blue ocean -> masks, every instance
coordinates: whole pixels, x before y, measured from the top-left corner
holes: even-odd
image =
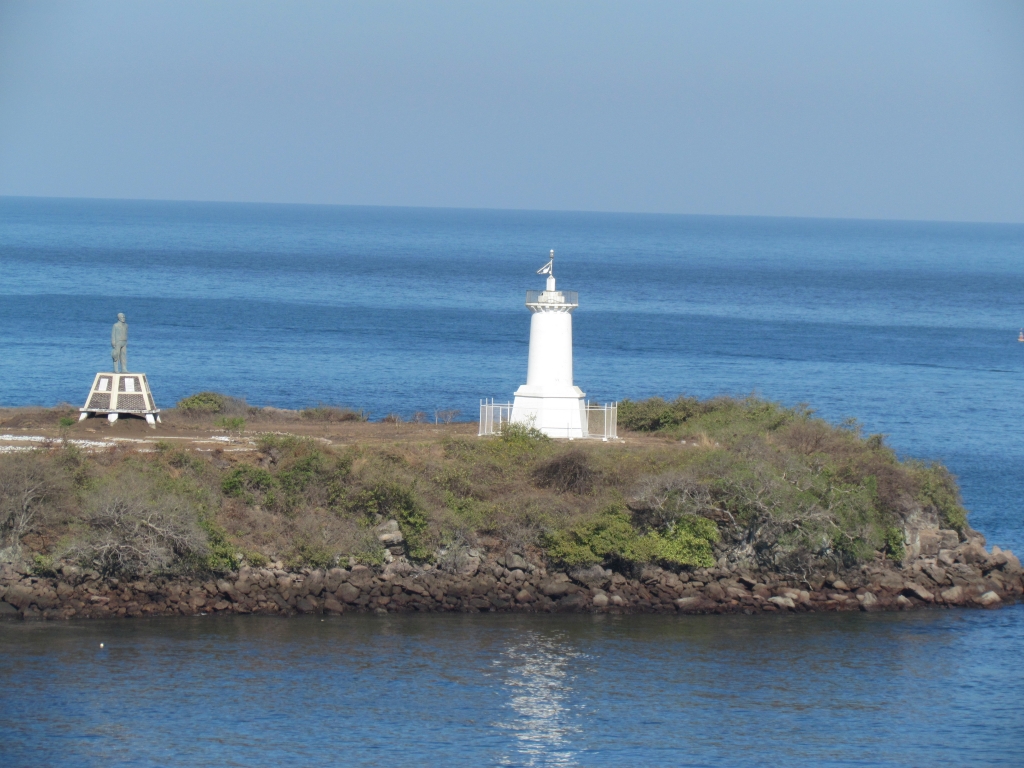
[[[545,212],[0,198],[0,406],[82,404],[95,371],[109,368],[109,328],[121,311],[130,325],[129,366],[147,373],[159,407],[210,388],[253,403],[293,408],[325,403],[364,409],[373,417],[452,408],[474,421],[481,397],[505,402],[525,379],[529,323],[524,291],[543,287],[537,271],[553,248],[559,287],[579,291],[574,330],[576,384],[595,402],[663,395],[755,394],[790,405],[805,403],[833,423],[853,417],[903,455],[945,462],[959,478],[973,526],[1001,546],[1024,551],[1024,342],[1024,226],[1010,225]],[[9,765],[377,764],[568,765],[1019,765],[1024,746],[1019,704],[1024,698],[1024,606],[993,612],[936,612],[910,616],[645,618],[507,617],[299,620],[227,619],[56,626],[0,625],[0,750]]]

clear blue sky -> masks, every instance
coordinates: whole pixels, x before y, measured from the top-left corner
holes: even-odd
[[[551,2],[134,2],[41,3],[0,0],[0,195],[140,198],[1024,222],[1024,3],[1018,2]]]

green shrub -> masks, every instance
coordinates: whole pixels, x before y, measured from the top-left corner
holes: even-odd
[[[262,496],[273,490],[279,484],[274,476],[265,469],[248,464],[241,464],[230,471],[223,479],[221,485],[222,492],[228,496],[242,499],[248,504],[252,504],[258,495]]]
[[[199,527],[206,533],[209,551],[203,564],[208,572],[223,573],[238,569],[239,561],[234,547],[229,544],[226,531],[214,521],[202,515],[199,520]]]
[[[326,570],[335,566],[338,560],[338,555],[332,552],[323,545],[312,543],[305,539],[297,543],[292,565],[304,566],[316,569]]]
[[[923,504],[934,506],[938,512],[942,525],[962,533],[967,526],[967,510],[962,506],[956,480],[946,467],[938,463],[926,464],[916,463],[916,467],[920,488],[917,499]]]
[[[712,521],[692,515],[684,515],[669,532],[663,533],[651,530],[641,535],[634,527],[628,513],[613,506],[597,519],[577,526],[569,530],[550,534],[545,539],[545,551],[551,559],[571,567],[618,561],[634,564],[660,563],[677,566],[710,567],[714,564],[712,544],[720,539],[718,528]]]
[[[189,415],[204,415],[221,413],[225,408],[228,399],[222,394],[209,391],[204,391],[182,399],[176,405],[177,409]]]
[[[215,425],[226,430],[240,432],[244,431],[246,420],[241,417],[222,417],[216,420]]]
[[[433,555],[427,545],[426,534],[429,524],[429,519],[417,499],[413,489],[396,482],[381,482],[352,496],[349,501],[350,509],[364,515],[367,520],[375,520],[379,518],[397,520],[405,541],[406,551],[411,559],[423,561],[429,560]]]
[[[680,396],[671,402],[667,402],[659,396],[640,401],[622,400],[618,406],[618,425],[627,430],[651,432],[678,426],[699,412],[700,403],[696,399]]]
[[[269,563],[269,558],[262,553],[261,552],[249,550],[242,553],[242,559],[249,565],[253,567],[259,568],[267,566]]]
[[[628,514],[617,508],[610,508],[595,520],[583,523],[567,531],[557,531],[545,536],[545,551],[551,559],[569,566],[584,566],[603,562],[607,560],[625,559],[624,554],[637,537]]]
[[[897,527],[888,527],[884,533],[884,540],[885,552],[893,561],[900,562],[905,558],[905,539],[903,531]]]
[[[507,422],[502,425],[499,435],[500,442],[508,446],[523,449],[530,449],[551,439],[548,436],[531,424],[519,422]]]
[[[54,568],[54,557],[37,553],[32,556],[32,564],[31,568],[33,575],[43,577],[53,577],[57,575]]]

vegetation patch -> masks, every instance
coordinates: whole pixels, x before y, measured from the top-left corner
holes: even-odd
[[[926,525],[971,532],[954,477],[942,465],[900,460],[879,435],[862,437],[857,423],[829,424],[804,407],[790,408],[755,398],[678,398],[621,403],[619,425],[627,443],[555,442],[527,424],[508,424],[493,438],[432,437],[399,440],[393,427],[383,426],[364,443],[337,449],[310,437],[264,434],[249,454],[208,454],[159,443],[153,453],[134,453],[129,447],[87,454],[67,441],[46,449],[0,454],[0,557],[32,559],[40,570],[71,562],[119,575],[226,571],[239,565],[280,561],[312,567],[351,562],[381,565],[394,555],[457,567],[482,540],[549,558],[554,565],[574,567],[599,563],[634,568],[651,562],[676,569],[706,567],[725,559],[730,566],[754,566],[797,575],[906,556],[907,530]],[[182,400],[179,409],[233,418],[240,401],[206,391]],[[323,406],[302,412],[302,420],[326,422],[351,419]],[[381,544],[381,525],[396,520],[403,539]],[[52,430],[56,415],[46,412]]]
[[[692,516],[681,518],[672,526],[663,532],[652,530],[642,533],[634,524],[628,511],[617,507],[611,507],[600,514],[596,519],[577,525],[566,531],[555,531],[546,536],[545,549],[550,559],[570,567],[601,563],[622,566],[656,563],[673,566],[709,567],[714,564],[712,545],[720,539],[717,526],[709,520]]]
[[[299,413],[300,418],[307,421],[322,423],[363,422],[368,421],[368,416],[361,410],[354,410],[346,408],[342,408],[320,404],[315,407],[303,409]]]
[[[177,402],[176,407],[181,412],[191,415],[204,415],[217,414],[223,412],[227,403],[227,397],[215,392],[206,391],[189,396]]]

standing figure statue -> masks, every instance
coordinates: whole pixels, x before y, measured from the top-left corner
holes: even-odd
[[[123,313],[118,313],[118,322],[113,324],[111,336],[111,355],[113,362],[113,371],[127,373],[127,352],[128,326]]]

